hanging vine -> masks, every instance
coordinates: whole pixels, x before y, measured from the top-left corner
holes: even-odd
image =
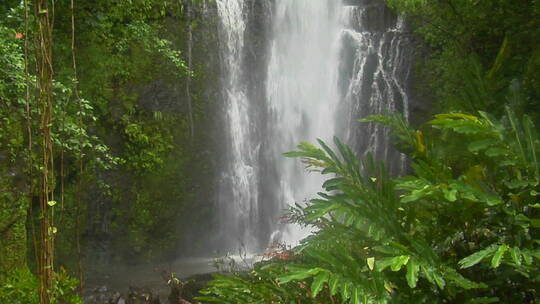
[[[40,168],[41,174],[40,215],[39,259],[38,262],[40,281],[39,296],[41,304],[48,304],[52,301],[49,291],[52,287],[53,279],[54,235],[56,229],[53,227],[53,208],[55,204],[54,197],[54,169],[53,148],[51,132],[53,121],[53,75],[52,52],[52,20],[48,0],[35,0],[35,5],[34,10],[37,23],[36,55],[37,73],[37,80],[39,91],[39,99],[41,119],[40,125],[41,135],[41,150],[42,156]]]
[[[77,117],[80,130],[79,135],[79,146],[77,158],[78,162],[79,177],[77,183],[76,193],[75,228],[78,273],[79,279],[79,289],[82,289],[84,282],[82,263],[82,256],[80,238],[80,222],[81,194],[84,169],[83,156],[84,158],[83,149],[82,131],[84,126],[82,117],[83,109],[83,103],[79,93],[78,81],[77,65],[75,47],[76,38],[75,37],[75,9],[74,0],[70,0],[71,20],[71,45],[72,63],[74,82],[73,80],[74,87],[73,89],[77,103],[78,103],[79,109]]]

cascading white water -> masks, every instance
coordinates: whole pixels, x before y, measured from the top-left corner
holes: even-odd
[[[227,242],[234,242],[249,250],[255,241],[251,232],[257,228],[255,226],[258,220],[258,167],[257,158],[258,150],[254,141],[251,127],[254,123],[250,117],[250,105],[246,93],[246,86],[243,80],[243,58],[246,24],[244,14],[244,0],[217,0],[217,9],[222,24],[221,29],[221,58],[224,69],[223,86],[225,106],[228,148],[227,164],[222,177],[222,187],[227,188],[221,191],[220,201],[222,216],[221,229],[227,230]]]
[[[293,225],[283,226],[277,219],[287,206],[313,198],[321,188],[323,178],[318,174],[307,174],[299,161],[284,158],[281,154],[292,150],[302,141],[315,142],[317,137],[329,143],[334,135],[343,138],[360,153],[372,152],[380,159],[393,164],[395,174],[403,172],[405,164],[403,156],[390,147],[387,129],[371,125],[360,125],[356,119],[369,114],[378,114],[387,111],[402,111],[407,117],[409,112],[407,89],[412,55],[403,34],[403,23],[385,7],[382,0],[273,0],[272,15],[263,17],[269,18],[270,28],[264,30],[247,28],[248,21],[262,17],[252,13],[256,2],[244,0],[216,0],[218,15],[221,21],[220,35],[223,76],[226,152],[219,192],[220,230],[224,244],[230,248],[241,246],[248,250],[258,251],[271,241],[283,241],[292,245],[309,232]],[[266,49],[258,53],[247,36],[255,39],[266,38]],[[258,72],[266,76],[264,80],[252,76]],[[262,72],[252,70],[258,66],[265,66]],[[253,60],[264,60],[261,65],[253,64]]]
[[[276,0],[275,12],[267,80],[267,100],[271,118],[269,122],[273,143],[272,148],[276,155],[279,178],[278,201],[282,204],[293,204],[312,197],[321,189],[322,177],[318,174],[306,174],[299,160],[285,159],[279,155],[292,150],[302,141],[314,143],[318,137],[327,142],[335,135],[335,114],[339,101],[337,78],[339,60],[340,14],[341,1],[333,0]],[[294,225],[284,231],[281,237],[285,242],[294,243],[307,233]]]
[[[343,85],[342,115],[348,121],[344,126],[344,137],[348,144],[353,146],[355,150],[363,154],[372,153],[377,159],[385,162],[392,173],[397,175],[402,174],[406,171],[406,162],[405,155],[398,152],[392,147],[388,128],[375,124],[362,124],[355,122],[359,118],[374,114],[383,114],[393,112],[399,112],[403,114],[405,119],[409,121],[409,91],[410,73],[413,55],[410,39],[407,34],[403,18],[392,15],[382,2],[374,2],[363,6],[344,6],[343,52],[353,54],[348,58],[342,58],[342,65],[349,65],[341,72],[350,77],[342,81]],[[374,20],[373,16],[377,16],[378,20]]]

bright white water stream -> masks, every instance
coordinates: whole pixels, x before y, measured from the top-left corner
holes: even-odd
[[[317,138],[329,142],[335,134],[335,116],[339,101],[338,86],[338,71],[341,27],[340,20],[341,1],[285,0],[277,0],[273,22],[272,40],[270,44],[270,56],[266,88],[268,105],[270,113],[271,135],[274,143],[272,149],[276,155],[278,171],[280,176],[278,194],[279,203],[284,207],[313,197],[321,188],[323,180],[319,174],[307,174],[298,159],[287,159],[280,157],[281,153],[293,150],[301,141],[316,143]],[[306,231],[295,225],[290,225],[282,232],[281,239],[289,244],[294,243],[306,235]]]
[[[401,20],[394,15],[378,0],[362,1],[320,0],[274,0],[271,9],[254,16],[254,1],[242,0],[217,0],[217,11],[221,22],[220,31],[224,109],[225,162],[220,180],[219,201],[221,242],[230,250],[240,247],[252,252],[260,251],[273,240],[293,244],[310,232],[293,225],[283,225],[277,219],[286,207],[315,197],[324,180],[316,173],[307,174],[299,160],[284,158],[281,154],[294,149],[301,141],[316,143],[317,137],[329,143],[334,135],[341,137],[360,154],[372,152],[380,159],[390,163],[394,173],[399,174],[405,169],[405,158],[389,146],[388,131],[378,126],[358,124],[356,119],[366,115],[398,110],[408,116],[408,88],[411,53]],[[248,64],[246,57],[263,61],[265,80],[254,84],[253,60]],[[264,53],[249,57],[256,51],[247,37],[265,37]],[[250,29],[248,21],[254,18],[269,18],[268,29]],[[260,97],[254,98],[252,92],[259,92]],[[258,91],[253,86],[265,88]]]

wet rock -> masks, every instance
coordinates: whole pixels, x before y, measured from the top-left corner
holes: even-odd
[[[120,292],[116,291],[109,290],[107,286],[103,285],[96,288],[91,289],[84,291],[83,299],[85,304],[128,304]],[[144,303],[146,302],[141,302]]]
[[[126,304],[161,304],[161,302],[158,295],[157,295],[150,290],[146,288],[129,287],[129,291],[130,289],[126,302]]]

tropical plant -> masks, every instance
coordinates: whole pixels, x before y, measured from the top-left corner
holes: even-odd
[[[26,269],[20,269],[8,273],[7,278],[0,287],[0,303],[21,304],[35,304],[39,303],[38,288],[38,278]],[[82,304],[82,299],[77,295],[78,281],[70,277],[63,268],[59,272],[55,272],[52,288],[49,292],[51,296],[51,304],[61,304],[65,303],[74,304]]]
[[[219,276],[205,292],[210,295],[201,300],[228,303],[481,303],[505,302],[534,303],[538,298],[536,287],[540,282],[540,240],[539,236],[540,218],[538,199],[540,192],[539,162],[540,140],[530,119],[525,115],[519,120],[508,107],[507,115],[500,121],[483,112],[476,116],[459,113],[440,114],[427,124],[425,130],[413,130],[398,116],[372,116],[362,121],[382,123],[394,127],[394,134],[411,154],[411,175],[394,179],[389,177],[383,165],[368,157],[360,162],[351,149],[335,138],[335,150],[319,140],[320,148],[307,143],[299,144],[298,151],[287,153],[288,157],[301,157],[309,168],[331,176],[323,185],[324,190],[304,208],[296,208],[292,217],[303,224],[316,227],[317,232],[306,239],[288,255],[286,260],[269,262],[257,266],[249,276]]]

